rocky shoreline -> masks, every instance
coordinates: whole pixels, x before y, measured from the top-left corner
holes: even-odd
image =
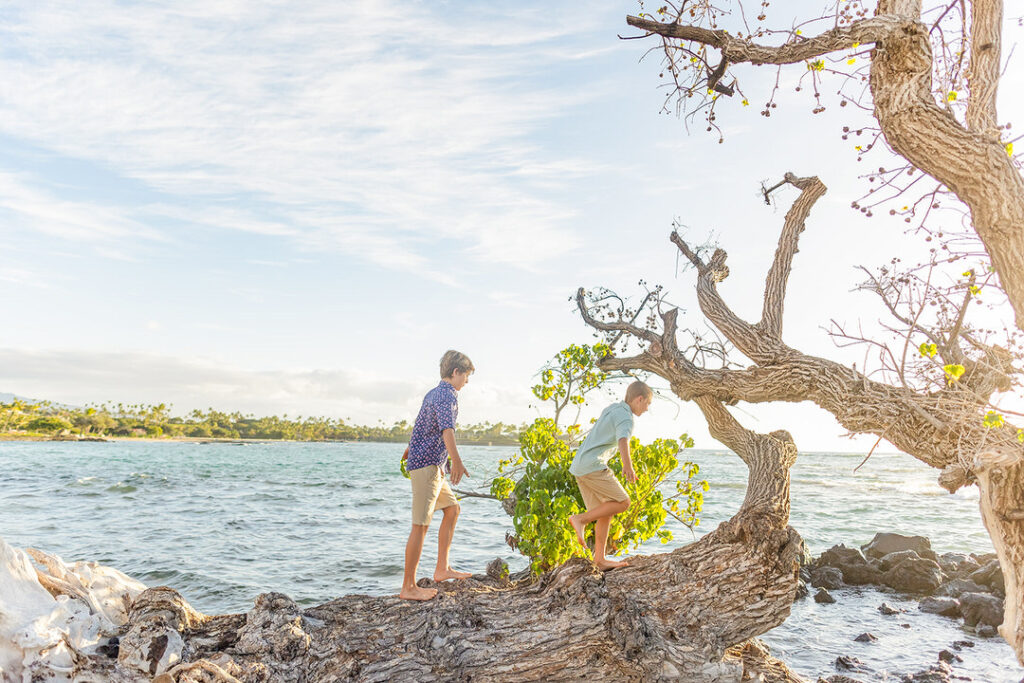
[[[0,576],[0,589],[25,597],[20,621],[32,628],[11,624],[10,643],[16,651],[0,651],[0,672],[7,666],[34,675],[81,680],[130,681],[156,679],[166,682],[230,680],[267,681],[297,678],[284,673],[313,650],[323,658],[362,633],[356,623],[368,619],[365,629],[371,636],[385,617],[404,623],[416,616],[437,633],[450,629],[476,633],[481,624],[463,623],[473,609],[463,615],[466,590],[489,603],[516,592],[521,600],[573,590],[596,590],[625,578],[617,571],[603,577],[582,560],[570,563],[537,580],[521,574],[510,576],[500,559],[463,584],[437,584],[445,597],[434,604],[414,607],[393,597],[347,596],[314,608],[300,609],[289,597],[275,593],[262,594],[248,613],[206,617],[194,611],[175,590],[163,587],[148,588],[114,570],[83,562],[68,565],[46,553],[13,549],[0,541],[7,578]],[[998,564],[991,555],[950,553],[936,555],[925,537],[881,534],[860,549],[838,544],[815,558],[805,551],[800,562],[801,589],[796,600],[809,600],[813,589],[817,602],[842,604],[851,588],[866,587],[892,594],[896,608],[883,601],[878,607],[879,619],[910,620],[905,600],[917,599],[920,612],[961,620],[970,637],[992,638],[1002,617],[1003,588]],[[936,654],[935,662],[924,670],[898,675],[872,668],[847,652],[835,651],[835,674],[817,679],[819,683],[866,683],[873,680],[938,683],[972,680],[956,670],[960,657],[977,644],[966,637],[953,640]],[[727,651],[725,659],[736,671],[736,681],[755,680],[783,683],[805,681],[755,638]],[[358,667],[333,671],[341,677],[379,679]],[[858,645],[885,641],[866,631],[854,638]],[[371,639],[358,647],[380,654],[385,643]],[[659,562],[668,556],[637,556],[637,566]]]
[[[919,611],[961,621],[963,631],[978,638],[999,637],[998,627],[1002,624],[1005,587],[996,554],[934,553],[927,537],[878,532],[871,542],[859,548],[839,544],[830,548],[815,558],[805,551],[801,564],[797,599],[811,599],[820,604],[832,604],[838,602],[830,591],[851,587],[867,586],[917,600]],[[975,645],[970,639],[960,639],[937,653],[936,662],[926,670],[904,675],[897,680],[935,683],[971,679],[954,673],[952,665],[961,660],[957,652]],[[828,683],[859,683],[858,673],[870,675],[872,671],[855,657],[840,654],[835,661],[836,669],[842,673],[819,679]],[[908,611],[883,601],[878,607],[880,615],[896,618]],[[859,642],[873,642],[878,639],[868,631],[853,639]]]

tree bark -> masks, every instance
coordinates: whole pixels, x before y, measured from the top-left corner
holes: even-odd
[[[921,0],[880,0],[878,13],[907,17],[905,25],[876,44],[869,73],[875,115],[890,147],[905,159],[952,190],[970,211],[972,224],[987,251],[1016,314],[1016,325],[1024,330],[1024,179],[1014,166],[995,130],[995,97],[998,80],[1002,3],[989,0],[972,3],[972,23],[977,32],[971,36],[970,97],[967,128],[960,124],[952,114],[938,106],[932,93],[932,51],[927,27],[920,22]]]
[[[1024,665],[1024,611],[1021,606],[1024,595],[1024,457],[1018,452],[996,450],[982,452],[977,457],[973,468],[980,490],[980,506],[983,521],[988,531],[1000,561],[1005,583],[1004,620],[998,631],[1018,654],[1019,661]]]

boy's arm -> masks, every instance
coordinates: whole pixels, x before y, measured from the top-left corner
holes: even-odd
[[[468,477],[469,473],[464,466],[456,446],[454,429],[448,428],[443,430],[442,437],[444,443],[448,454],[452,461],[451,480],[456,486],[464,475]]]
[[[401,459],[404,461],[407,460],[409,454],[409,450],[410,450],[409,446],[407,445]]]
[[[636,481],[636,476],[631,463],[629,439],[624,437],[618,439],[618,446],[623,466],[622,470],[624,478],[628,481],[632,483]]]

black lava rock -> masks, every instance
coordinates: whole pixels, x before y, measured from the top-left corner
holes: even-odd
[[[882,582],[886,585],[899,591],[930,594],[941,585],[945,577],[936,561],[922,558],[907,558],[890,568],[882,577]]]
[[[836,589],[844,586],[843,577],[843,573],[841,569],[834,567],[820,567],[811,571],[811,586],[818,588]]]
[[[1003,601],[995,596],[977,593],[965,593],[960,596],[961,610],[964,618],[964,622],[966,626],[987,625],[994,627],[1001,625],[1003,618]]]
[[[922,599],[919,604],[919,608],[922,612],[937,614],[953,618],[959,617],[961,613],[960,604],[957,599],[948,597],[938,597],[930,596]]]
[[[934,592],[934,595],[957,598],[964,593],[983,593],[987,592],[984,587],[969,580],[963,579],[953,579],[942,585]]]
[[[841,671],[865,671],[870,670],[857,657],[845,656],[839,656],[835,661],[836,668]]]
[[[976,629],[976,633],[979,637],[984,638],[992,638],[997,636],[998,632],[996,627],[986,624],[981,624]]]
[[[920,559],[920,557],[914,550],[903,550],[890,553],[880,558],[879,559],[879,570],[885,572],[907,559]]]
[[[883,602],[877,609],[881,614],[886,615],[894,615],[903,612],[903,610],[892,607],[887,602]]]
[[[877,533],[871,542],[861,547],[867,557],[881,558],[890,553],[908,550],[912,550],[920,557],[933,560],[937,559],[937,555],[931,549],[929,540],[922,536],[907,536],[895,533]]]

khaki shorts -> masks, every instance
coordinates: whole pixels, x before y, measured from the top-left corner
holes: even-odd
[[[575,477],[585,503],[586,509],[590,510],[605,502],[613,501],[617,502],[628,500],[629,496],[609,468]]]
[[[426,526],[430,523],[432,515],[436,509],[442,509],[458,504],[439,466],[428,466],[409,471],[412,487],[412,524]]]

